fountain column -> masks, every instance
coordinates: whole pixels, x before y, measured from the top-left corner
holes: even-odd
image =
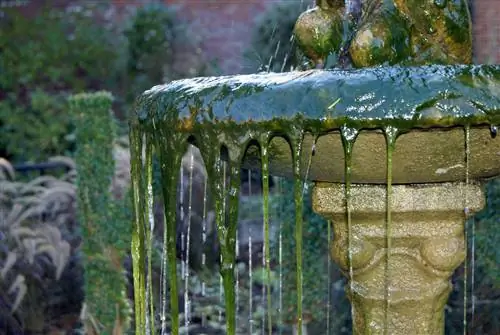
[[[469,213],[483,208],[484,198],[481,187],[477,184],[453,183],[443,183],[412,185],[393,185],[391,205],[386,203],[386,185],[352,185],[350,201],[351,231],[349,235],[346,211],[345,184],[327,183],[316,183],[313,195],[313,205],[316,212],[333,221],[334,239],[331,250],[331,255],[349,279],[347,294],[353,306],[353,334],[383,334],[400,335],[421,334],[438,335],[444,333],[444,308],[451,289],[450,277],[455,269],[465,260],[464,216],[465,200]],[[351,236],[352,264],[352,272],[349,267],[349,236]],[[389,232],[386,217],[388,208],[391,212],[391,223]],[[391,239],[389,251],[387,247],[387,238]]]

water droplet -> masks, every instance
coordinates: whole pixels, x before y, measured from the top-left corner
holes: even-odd
[[[497,134],[498,131],[497,126],[492,125],[491,127],[490,125],[490,134],[492,138],[496,138]]]
[[[237,195],[238,194],[238,190],[236,188],[232,187],[229,192],[231,197],[232,195],[233,197]]]
[[[447,3],[447,0],[434,0],[434,3],[438,8],[442,8],[446,7]]]

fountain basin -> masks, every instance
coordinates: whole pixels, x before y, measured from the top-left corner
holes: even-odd
[[[242,139],[256,137],[265,130],[276,136],[270,143],[270,174],[292,177],[292,158],[286,136],[296,130],[305,130],[302,159],[303,166],[310,166],[306,177],[313,181],[344,182],[344,151],[341,134],[342,127],[357,129],[359,133],[354,143],[352,157],[352,183],[386,183],[386,141],[384,130],[390,127],[398,129],[400,134],[396,142],[392,159],[392,180],[394,184],[424,183],[462,181],[466,173],[465,152],[466,145],[464,127],[469,128],[468,146],[469,156],[468,171],[470,179],[480,179],[500,175],[500,136],[496,137],[492,125],[500,124],[500,65],[432,65],[417,67],[383,67],[352,70],[318,70],[277,74],[273,73],[180,80],[148,90],[139,98],[136,110],[138,120],[145,128],[171,127],[176,124],[176,131],[189,133],[201,140],[216,135],[222,142],[229,136]],[[315,136],[319,136],[312,159],[311,152]],[[258,166],[249,156],[248,165]]]

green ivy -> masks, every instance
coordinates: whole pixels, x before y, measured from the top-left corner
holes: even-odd
[[[126,279],[123,274],[122,261],[130,246],[131,227],[130,198],[126,196],[124,202],[112,199],[109,190],[114,172],[113,148],[116,126],[111,109],[112,95],[106,92],[88,93],[78,94],[70,97],[69,101],[70,113],[76,125],[76,146],[75,159],[77,170],[78,202],[78,215],[82,231],[85,273],[86,302],[90,313],[103,327],[100,334],[111,334],[117,318],[122,324],[125,329],[129,322],[131,310],[126,295]]]

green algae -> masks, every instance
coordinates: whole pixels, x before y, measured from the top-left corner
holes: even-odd
[[[135,325],[137,334],[146,334],[146,324],[145,326],[146,314],[145,274],[144,267],[145,256],[144,253],[144,244],[145,240],[144,235],[144,208],[143,204],[145,197],[143,190],[142,159],[143,138],[141,132],[136,127],[131,127],[130,131],[131,147],[131,168],[133,197],[134,201],[133,203],[135,222],[132,232],[131,252],[133,263],[134,296],[135,308]]]
[[[159,154],[161,175],[161,186],[163,194],[165,213],[165,221],[164,226],[165,235],[163,247],[168,260],[168,276],[170,292],[170,306],[171,330],[173,335],[179,335],[179,316],[178,285],[176,259],[176,189],[182,157],[187,148],[187,135],[176,131],[170,128],[158,128],[154,125],[155,132],[152,133],[154,140],[156,152]],[[166,288],[166,282],[162,286]],[[166,281],[167,277],[162,279]]]
[[[392,166],[391,158],[396,134],[415,128],[470,126],[500,123],[500,66],[442,66],[436,65],[416,68],[397,67],[342,71],[310,71],[301,73],[265,74],[213,78],[198,78],[173,82],[167,85],[154,87],[138,99],[135,115],[131,123],[132,171],[136,220],[133,238],[134,276],[135,288],[144,287],[145,237],[144,229],[145,217],[136,213],[144,213],[146,197],[141,170],[142,135],[147,134],[152,138],[156,151],[160,156],[166,217],[165,242],[164,250],[168,256],[170,292],[177,292],[175,229],[176,186],[181,159],[189,138],[199,148],[206,165],[210,189],[215,200],[216,222],[222,257],[221,267],[227,320],[227,334],[234,335],[236,330],[235,285],[235,252],[239,186],[239,169],[246,149],[251,141],[260,143],[264,186],[264,212],[266,248],[265,255],[269,257],[268,196],[269,161],[275,153],[270,151],[270,139],[274,136],[283,136],[288,140],[292,153],[296,217],[295,228],[297,275],[297,330],[301,333],[303,320],[302,299],[302,174],[301,163],[303,135],[307,131],[320,136],[341,128],[346,162],[345,169],[347,221],[350,228],[350,195],[352,146],[360,129],[380,129],[385,131],[387,143],[387,248],[390,250]],[[143,321],[147,315],[144,290],[136,290],[136,327],[138,335],[146,331]],[[173,335],[179,334],[178,294],[170,294],[170,312]],[[229,166],[230,188],[224,188],[223,147],[227,152]],[[272,326],[270,312],[270,298],[268,289],[268,328]],[[269,259],[266,259],[266,271],[270,277]],[[352,263],[351,246],[348,263]],[[353,238],[349,233],[349,246]]]
[[[302,265],[303,267],[302,256],[303,232],[303,189],[300,159],[302,152],[302,148],[304,132],[301,128],[296,128],[288,134],[292,151],[293,168],[294,176],[294,187],[295,209],[295,231],[296,265],[297,304],[297,317],[296,322],[298,335],[302,335],[303,321],[303,308],[302,304],[303,294]]]
[[[145,200],[147,207],[145,214],[148,219],[147,221],[150,225],[149,229],[147,229],[147,225],[145,224],[146,229],[145,236],[147,256],[147,273],[145,305],[146,329],[147,333],[155,334],[155,322],[154,301],[152,275],[152,250],[153,234],[154,226],[153,209],[153,150],[152,135],[148,134],[146,138],[145,163],[144,165],[146,182]]]
[[[262,182],[263,204],[264,237],[264,254],[266,273],[267,275],[266,288],[267,308],[268,334],[272,335],[272,330],[273,326],[272,319],[272,309],[271,290],[272,276],[270,262],[271,257],[270,250],[270,240],[269,217],[269,150],[268,150],[270,139],[270,132],[265,132],[260,139],[259,144],[261,151]]]
[[[388,67],[351,70],[340,70],[296,72],[278,74],[273,73],[220,77],[199,78],[178,81],[162,86],[157,86],[146,92],[139,99],[136,117],[148,127],[154,119],[157,123],[171,119],[180,131],[192,132],[194,127],[207,123],[214,127],[252,127],[252,124],[259,123],[257,128],[280,132],[286,123],[300,122],[307,128],[337,129],[346,123],[357,128],[382,128],[389,125],[405,128],[462,125],[467,124],[500,123],[500,65],[459,65],[451,66],[431,65],[418,67]],[[440,111],[439,115],[427,116],[426,111],[447,98],[447,103],[460,102],[457,108]],[[149,109],[144,107],[155,100],[162,108]],[[338,99],[333,108],[327,108]]]
[[[448,64],[472,64],[472,26],[467,0],[446,1],[442,0],[431,1],[413,0],[378,0],[376,1],[361,1],[346,8],[343,1],[316,1],[317,6],[303,13],[297,21],[294,32],[298,44],[305,55],[316,65],[324,63],[325,55],[334,54],[340,51],[352,61],[352,65],[359,68],[370,66],[402,64],[411,65],[422,65],[431,63]],[[341,63],[334,65],[343,67],[347,64]],[[347,27],[342,30],[337,27]]]

